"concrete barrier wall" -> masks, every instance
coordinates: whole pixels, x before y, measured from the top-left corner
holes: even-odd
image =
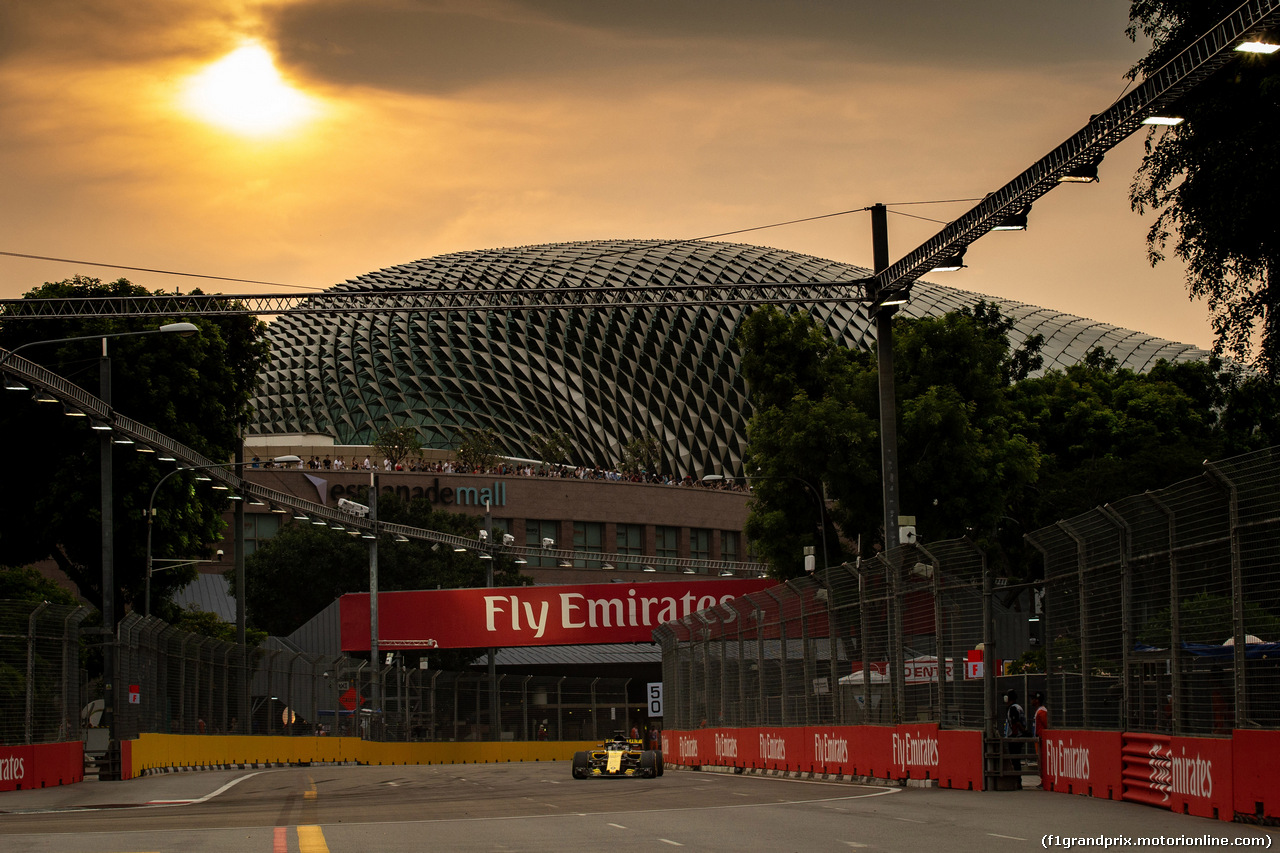
[[[82,781],[84,768],[83,742],[79,741],[48,744],[13,746],[0,746],[0,791],[19,790],[61,785]]]
[[[342,762],[375,765],[497,763],[519,761],[570,761],[574,752],[598,745],[596,741],[582,742],[547,741],[531,742],[455,742],[397,743],[375,742],[346,737],[288,737],[217,735],[173,735],[144,733],[136,740],[122,743],[123,776],[129,779],[155,769],[213,767],[237,765],[333,763]]]

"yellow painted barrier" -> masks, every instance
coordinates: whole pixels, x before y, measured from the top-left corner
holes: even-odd
[[[213,735],[173,735],[145,733],[131,743],[133,775],[160,768],[191,768],[254,764],[302,764],[343,762],[370,765],[470,764],[537,761],[569,761],[576,751],[590,749],[599,743],[551,741],[527,742],[445,742],[411,743],[376,742],[347,737],[304,737]]]

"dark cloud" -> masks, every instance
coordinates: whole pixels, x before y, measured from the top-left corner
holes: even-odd
[[[211,13],[207,4],[193,0],[134,0],[124,3],[113,0],[7,0],[0,4],[0,62],[31,58],[68,67],[99,65],[131,64],[188,53],[203,42],[201,23],[219,20],[218,12]]]
[[[463,4],[423,0],[322,0],[283,7],[271,21],[282,61],[314,77],[340,84],[444,94],[495,81],[520,81],[568,75],[590,82],[607,74],[609,81],[696,67],[701,74],[745,79],[822,73],[817,68],[832,61],[869,61],[916,65],[1012,68],[1027,62],[1038,66],[1100,58],[1116,58],[1118,79],[1136,51],[1123,35],[1126,5],[1118,0],[965,0],[895,0],[641,0],[637,2],[601,2],[597,0],[516,0]]]
[[[609,51],[582,31],[551,22],[509,19],[439,7],[430,3],[406,3],[372,0],[325,0],[319,3],[289,6],[279,11],[273,22],[277,51],[283,64],[304,69],[308,75],[331,82],[425,93],[447,94],[496,79],[531,79],[597,66],[608,61]]]
[[[1109,55],[1116,46],[1128,42],[1123,33],[1127,4],[1118,0],[895,0],[652,0],[637,2],[599,2],[595,0],[512,0],[516,4],[549,18],[621,33],[655,37],[777,41],[791,40],[817,47],[826,45],[906,61],[912,58],[1001,62],[1033,59],[1044,62]],[[1112,32],[1097,32],[1100,17],[1119,23]]]

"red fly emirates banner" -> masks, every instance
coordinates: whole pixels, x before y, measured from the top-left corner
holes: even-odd
[[[772,579],[712,580],[383,592],[378,595],[380,649],[508,647],[651,642],[653,629],[664,623],[777,584]],[[340,597],[342,650],[361,651],[370,649],[369,594],[360,593]]]

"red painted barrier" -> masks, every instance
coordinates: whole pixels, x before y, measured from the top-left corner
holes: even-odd
[[[1280,753],[1280,731],[1235,730],[1232,737],[1232,784],[1233,809],[1237,814],[1258,818],[1280,819],[1280,763],[1275,759]]]
[[[1235,731],[1232,738],[1187,738],[1156,734],[1053,729],[1045,734],[1041,766],[1044,788],[1049,791],[1131,801],[1192,815],[1230,820],[1239,815],[1280,819],[1280,744],[1280,731]],[[980,790],[983,786],[983,752],[981,732],[944,730],[933,724],[889,726],[780,727],[663,731],[664,759],[673,765],[734,767],[888,779],[932,779],[944,787]]]
[[[1233,740],[1224,738],[1196,738],[1174,737],[1170,739],[1169,752],[1171,777],[1170,808],[1176,812],[1231,821],[1234,817],[1233,796]]]
[[[1163,808],[1170,808],[1170,794],[1171,764],[1168,753],[1170,740],[1167,735],[1136,733],[1124,733],[1122,737],[1121,749],[1122,757],[1122,799]]]
[[[936,725],[922,724],[896,727],[862,726],[741,728],[737,729],[703,729],[692,732],[664,730],[664,757],[669,763],[687,766],[717,766],[890,779],[933,779],[948,787],[982,789],[982,749],[980,732],[939,730]]]
[[[1122,791],[1121,736],[1120,732],[1102,732],[1053,729],[1048,732],[1042,743],[1042,777],[1045,789],[1063,793],[1082,794],[1103,798],[1120,799]]]
[[[79,741],[27,746],[0,746],[0,791],[40,788],[82,781],[84,768],[83,743]]]

